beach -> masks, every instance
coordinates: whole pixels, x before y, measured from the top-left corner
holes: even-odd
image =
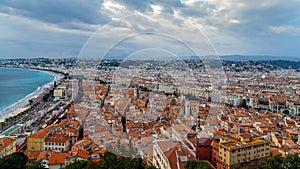
[[[44,73],[51,74],[54,78],[52,81],[39,87],[33,92],[29,94],[17,102],[13,104],[1,111],[0,112],[0,122],[6,119],[7,118],[9,118],[11,114],[12,114],[19,109],[20,109],[28,105],[29,104],[29,100],[36,98],[40,95],[42,94],[50,87],[54,84],[54,81],[58,81],[64,77],[63,75],[49,71],[45,71],[33,69],[31,70],[39,71]]]

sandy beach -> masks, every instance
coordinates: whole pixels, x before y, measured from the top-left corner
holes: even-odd
[[[45,91],[51,86],[55,83],[53,82],[56,81],[56,82],[63,78],[63,75],[59,74],[49,71],[45,71],[33,69],[31,70],[40,71],[44,73],[50,74],[55,77],[54,78],[53,81],[50,82],[39,87],[32,93],[31,93],[22,99],[6,108],[4,110],[0,111],[0,121],[3,120],[4,120],[9,117],[13,113],[17,110],[24,107],[29,104],[29,100],[30,100],[37,97],[43,93]]]

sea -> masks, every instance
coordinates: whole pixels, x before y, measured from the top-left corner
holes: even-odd
[[[54,76],[50,74],[47,73],[34,70],[27,69],[13,68],[1,68],[0,66],[0,111],[1,111],[17,102],[35,91],[40,87],[54,80]]]

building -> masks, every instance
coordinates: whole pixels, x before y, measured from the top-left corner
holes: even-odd
[[[62,133],[52,133],[45,139],[44,144],[45,150],[49,150],[59,152],[64,152],[69,150],[70,148],[70,139],[66,134]]]
[[[27,139],[27,151],[44,151],[45,149],[45,140],[48,136],[50,134],[47,130],[46,127],[45,129],[40,130],[37,132],[28,136]]]
[[[68,84],[65,83],[61,84],[55,88],[53,92],[53,96],[60,99],[65,99],[67,87],[67,85]]]
[[[219,145],[219,161],[217,167],[219,169],[231,169],[234,165],[239,164],[243,167],[245,167],[249,164],[251,164],[258,165],[261,161],[270,156],[270,145],[269,141],[264,140],[257,137],[253,137],[249,134],[243,134],[239,135],[231,136],[226,135],[221,137]]]
[[[56,169],[63,168],[64,166],[69,164],[70,155],[67,153],[60,153],[55,152],[51,153],[51,155],[49,159],[49,164],[48,162],[49,169]]]
[[[153,149],[153,164],[156,168],[171,169],[184,169],[185,166],[189,160],[195,160],[195,156],[193,152],[192,152],[180,142],[178,141],[159,141],[154,144]]]
[[[214,140],[211,145],[212,145],[212,157],[211,161],[212,165],[216,168],[218,163],[219,155],[219,144],[218,142]]]
[[[199,160],[205,160],[211,162],[212,156],[212,145],[211,147],[212,141],[208,138],[198,138],[196,141],[196,159]]]
[[[2,137],[4,138],[0,138],[0,158],[4,158],[3,157],[11,154],[15,152],[16,152],[16,140],[9,137]]]
[[[286,133],[287,137],[294,141],[295,143],[299,140],[298,139],[299,132],[295,130],[291,129],[286,129]]]

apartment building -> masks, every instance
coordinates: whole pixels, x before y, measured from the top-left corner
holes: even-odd
[[[257,137],[253,137],[249,134],[240,134],[242,135],[238,135],[232,136],[226,135],[221,137],[219,145],[219,161],[217,167],[219,169],[231,169],[235,164],[239,164],[243,167],[245,167],[251,163],[257,165],[261,161],[266,158],[270,156],[270,145],[269,141],[264,140]]]
[[[58,152],[64,152],[69,150],[70,148],[70,137],[63,133],[51,133],[45,140],[44,144],[45,150],[50,150]]]
[[[2,137],[4,138],[0,138],[0,158],[4,158],[3,157],[11,154],[15,152],[16,152],[16,140],[12,138],[8,137]]]

